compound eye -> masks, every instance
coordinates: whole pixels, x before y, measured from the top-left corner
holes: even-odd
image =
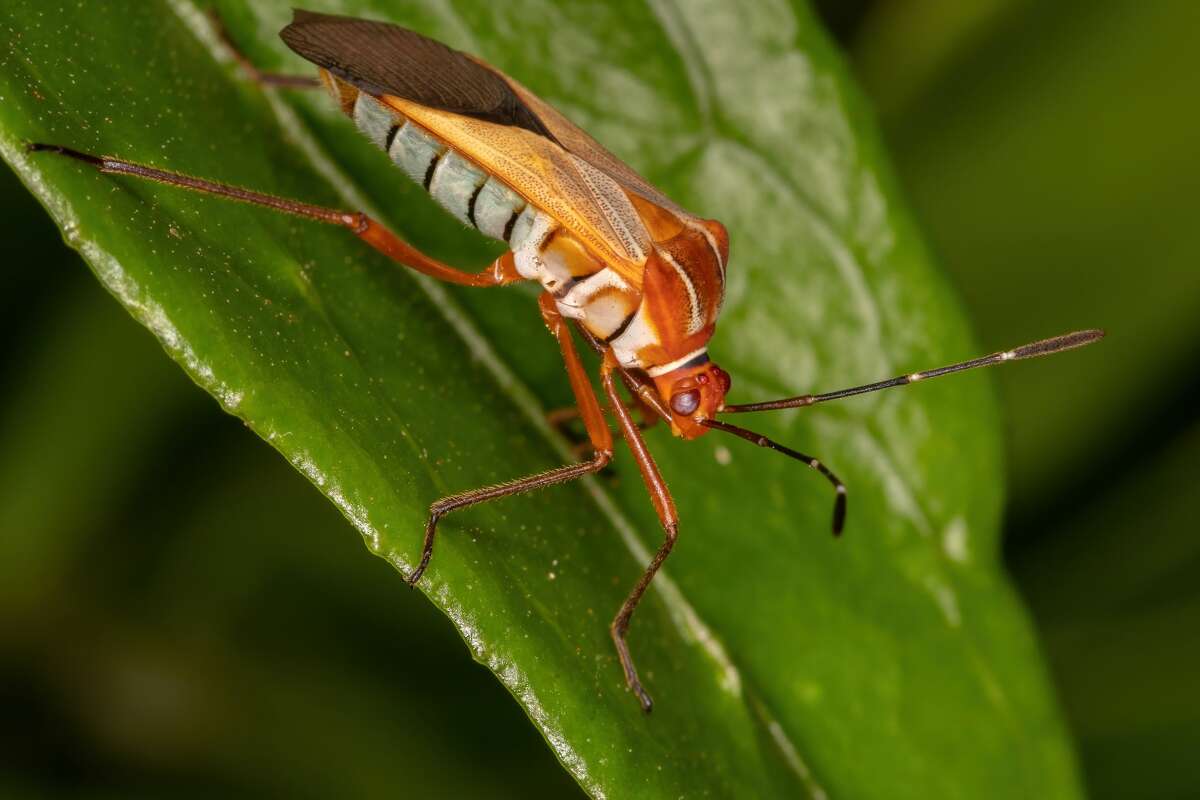
[[[700,394],[699,390],[694,389],[673,395],[671,399],[671,408],[676,414],[683,415],[689,415],[696,411],[700,403]]]

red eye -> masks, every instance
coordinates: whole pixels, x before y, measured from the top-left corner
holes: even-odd
[[[673,395],[671,399],[671,407],[674,412],[681,415],[688,415],[696,411],[700,403],[700,392],[694,389]]]

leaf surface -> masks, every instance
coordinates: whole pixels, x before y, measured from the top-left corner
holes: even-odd
[[[648,436],[682,512],[681,544],[636,617],[629,640],[657,709],[645,718],[625,690],[606,627],[660,536],[633,464],[622,454],[614,476],[503,501],[449,517],[423,589],[456,625],[473,654],[508,687],[578,783],[595,796],[1074,796],[1075,772],[1028,624],[995,564],[1000,490],[996,409],[985,377],[970,376],[823,408],[753,419],[756,428],[824,458],[851,487],[850,521],[843,542],[828,537],[830,488],[798,465],[735,441],[674,442],[661,428]],[[567,403],[566,384],[527,290],[447,291],[387,263],[340,231],[170,189],[101,175],[74,162],[23,153],[23,141],[47,140],[314,202],[370,210],[431,254],[476,269],[496,251],[447,217],[353,132],[325,97],[266,92],[240,79],[200,10],[188,2],[115,4],[83,10],[21,0],[0,11],[0,150],[106,285],[198,383],[290,460],[340,508],[374,551],[407,573],[419,549],[426,508],[436,497],[542,470],[563,460],[565,449],[541,421],[542,408]],[[896,195],[868,116],[816,22],[802,6],[689,2],[434,4],[379,2],[320,3],[321,10],[388,18],[485,57],[557,105],[685,206],[726,223],[734,240],[728,298],[712,354],[734,377],[734,399],[756,399],[862,382],[972,354],[968,330]],[[265,69],[302,70],[274,35],[288,17],[287,2],[218,3],[236,41]]]

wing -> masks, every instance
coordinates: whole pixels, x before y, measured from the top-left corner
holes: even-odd
[[[517,81],[499,70],[495,70],[522,102],[535,114],[550,133],[565,149],[603,171],[627,189],[658,206],[689,217],[694,216],[679,207],[660,191],[547,102],[542,100]],[[495,69],[483,63],[478,62],[489,69]]]
[[[640,288],[645,260],[651,244],[647,231],[629,198],[610,176],[544,138],[526,130],[470,118],[428,107],[392,95],[383,95],[379,99],[415,123],[431,131],[453,149],[465,154],[517,191],[530,203],[550,215],[624,278]]]
[[[396,25],[296,10],[294,21],[280,35],[295,52],[350,84],[373,95],[500,178],[537,207],[543,209],[613,267],[621,276],[638,287],[652,241],[628,193],[682,216],[690,216],[556,110],[510,78],[481,61]]]
[[[552,139],[552,135],[507,83],[495,72],[441,43],[395,25],[348,17],[322,14],[296,9],[293,20],[279,35],[292,50],[341,79],[374,96],[390,94],[427,106],[501,124],[523,128]]]

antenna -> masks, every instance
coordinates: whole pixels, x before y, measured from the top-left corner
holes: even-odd
[[[1013,361],[1040,357],[1088,345],[1104,337],[1105,331],[1098,329],[1087,329],[1033,342],[1013,349],[950,365],[920,372],[915,372],[878,382],[821,394],[808,394],[771,401],[745,404],[726,405],[720,413],[743,413],[809,406],[824,402],[900,386],[949,374]]]
[[[846,485],[821,462],[815,458],[778,443],[761,434],[715,419],[703,419],[700,424],[710,429],[719,430],[732,434],[760,446],[774,450],[796,460],[803,462],[823,475],[834,487],[836,494],[832,522],[832,529],[834,536],[840,536],[843,528],[846,514]]]

